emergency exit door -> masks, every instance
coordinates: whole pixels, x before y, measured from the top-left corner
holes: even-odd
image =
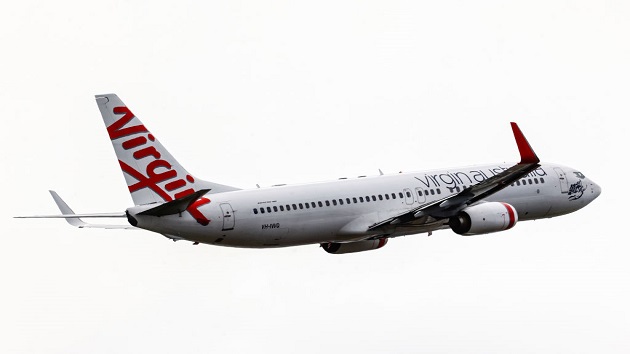
[[[223,226],[222,230],[224,231],[233,230],[235,225],[235,219],[233,210],[230,204],[226,203],[219,204],[223,214]]]

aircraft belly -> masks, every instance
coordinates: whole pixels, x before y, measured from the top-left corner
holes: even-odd
[[[331,241],[339,228],[346,222],[346,218],[339,217],[313,218],[278,217],[254,216],[255,215],[244,216],[240,215],[236,212],[237,223],[234,229],[226,232],[226,238],[219,244],[214,244],[234,247],[257,248],[269,248],[313,244]]]

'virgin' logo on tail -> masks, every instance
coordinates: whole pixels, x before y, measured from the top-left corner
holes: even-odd
[[[179,178],[178,172],[168,161],[161,159],[162,154],[152,143],[156,140],[143,125],[126,126],[135,116],[126,106],[113,108],[113,114],[124,115],[106,128],[112,141],[122,138],[127,138],[121,143],[122,148],[131,152],[133,159],[139,162],[137,166],[142,166],[147,158],[152,159],[146,165],[144,173],[139,171],[126,162],[119,159],[119,163],[123,172],[139,181],[134,184],[128,186],[130,194],[145,188],[149,188],[167,202],[190,195],[196,191],[192,188],[182,189],[190,183],[194,183],[194,179],[191,175],[187,175],[183,178]],[[203,205],[210,203],[209,198],[201,197],[186,209],[196,220],[201,225],[208,225],[210,220],[197,209]],[[158,184],[165,183],[163,188]],[[173,196],[168,192],[175,192]]]

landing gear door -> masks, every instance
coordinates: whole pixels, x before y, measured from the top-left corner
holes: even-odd
[[[224,231],[233,230],[235,225],[235,219],[233,210],[230,204],[226,203],[219,204],[223,214],[223,226],[222,230]]]
[[[565,173],[561,168],[555,166],[554,170],[558,176],[560,185],[561,193],[568,193],[568,182],[567,177]]]

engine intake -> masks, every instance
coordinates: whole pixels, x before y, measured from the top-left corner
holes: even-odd
[[[518,215],[516,209],[510,204],[498,202],[489,202],[469,207],[463,210],[456,216],[450,218],[449,225],[454,232],[461,235],[475,235],[484,234],[506,230],[511,228],[518,222]]]
[[[322,243],[321,246],[325,251],[331,254],[341,254],[359,252],[376,249],[383,247],[387,243],[388,239],[384,238],[382,239],[372,240],[352,242],[346,243]]]

